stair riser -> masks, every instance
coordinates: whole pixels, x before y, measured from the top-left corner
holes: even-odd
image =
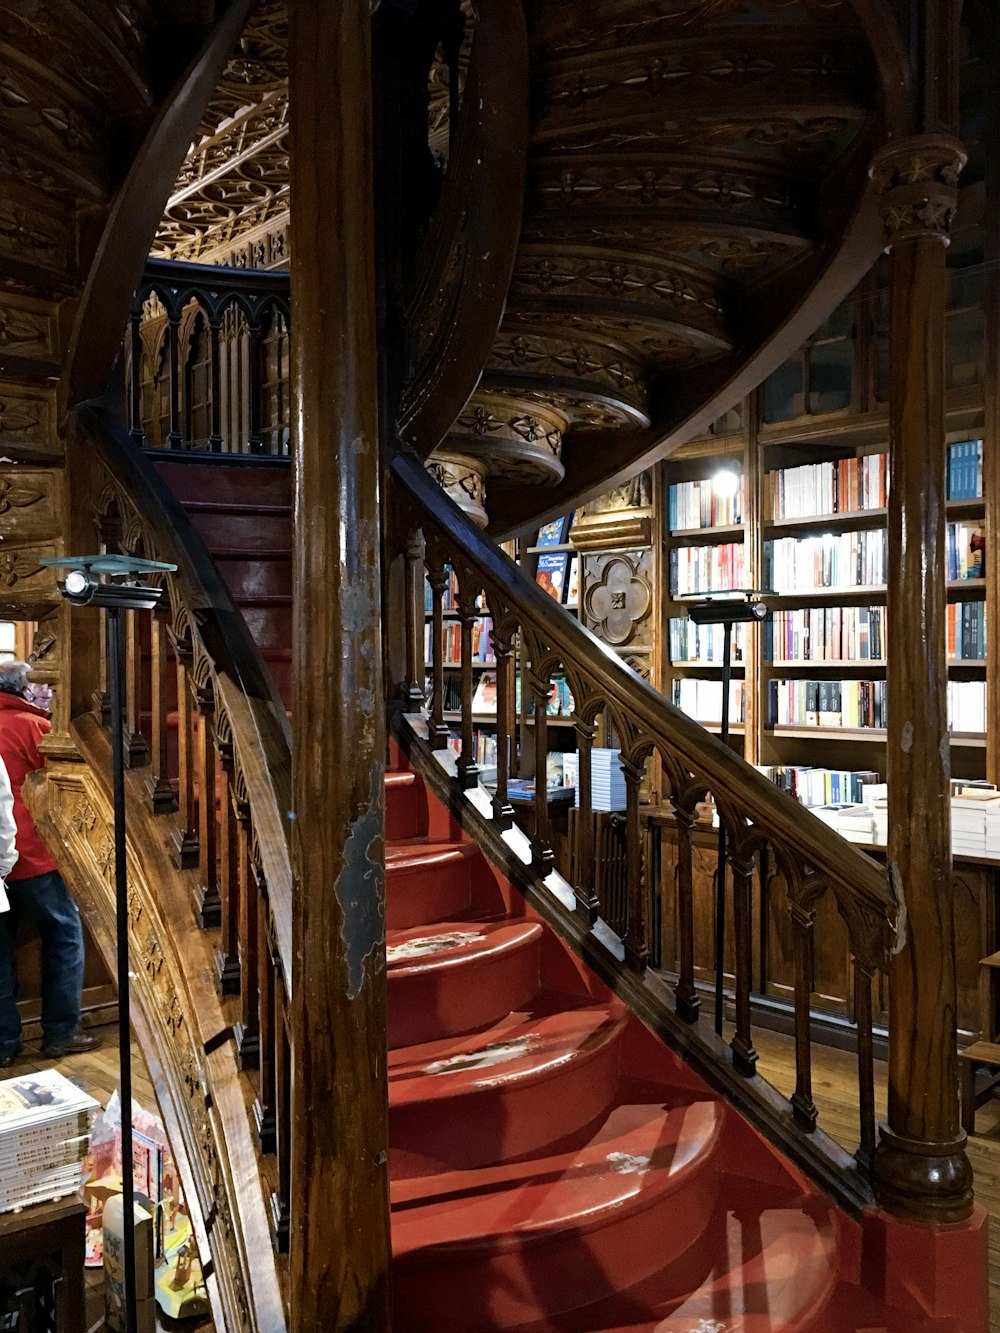
[[[386,841],[409,839],[423,835],[427,826],[427,807],[426,794],[422,783],[418,780],[403,784],[386,780]]]
[[[291,596],[292,586],[291,557],[259,560],[250,555],[246,557],[225,556],[216,558],[216,562],[234,599],[239,603],[242,598],[262,596]]]
[[[431,866],[418,864],[404,868],[387,867],[386,922],[388,929],[404,929],[462,917],[469,910],[471,899],[471,860],[465,856]]]
[[[453,1169],[467,1169],[512,1159],[552,1143],[555,1137],[574,1133],[595,1119],[612,1098],[618,1078],[619,1046],[616,1040],[601,1047],[592,1059],[573,1061],[534,1081],[478,1089],[437,1103],[390,1108],[390,1174],[396,1178]]]
[[[423,1262],[396,1262],[393,1273],[394,1327],[399,1333],[470,1333],[474,1330],[510,1328],[533,1321],[540,1309],[554,1315],[607,1297],[640,1281],[674,1261],[695,1244],[709,1222],[715,1206],[719,1181],[717,1171],[706,1167],[681,1189],[660,1199],[646,1211],[622,1218],[611,1216],[603,1226],[584,1233],[568,1232],[519,1247],[477,1246],[474,1252],[428,1255]]]
[[[260,649],[277,648],[286,648],[292,639],[291,625],[292,609],[290,604],[274,607],[240,607],[254,641]]]
[[[467,963],[407,973],[390,969],[388,978],[389,1048],[412,1045],[446,1036],[474,1031],[498,1020],[523,1005],[539,987],[539,953],[537,939],[523,945],[483,958],[470,959]]]
[[[290,516],[281,514],[247,514],[233,510],[203,511],[190,512],[189,516],[195,529],[209,547],[244,549],[250,554],[256,549],[281,549],[290,545]]]
[[[156,460],[156,469],[182,503],[212,500],[221,504],[242,505],[291,505],[291,466],[227,465],[216,462],[178,462]]]

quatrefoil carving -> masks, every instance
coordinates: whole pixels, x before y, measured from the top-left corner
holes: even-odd
[[[589,587],[586,594],[586,613],[591,626],[602,640],[615,647],[632,642],[637,625],[648,616],[651,606],[651,590],[648,580],[641,575],[631,560],[625,555],[612,557],[605,566],[600,579]]]

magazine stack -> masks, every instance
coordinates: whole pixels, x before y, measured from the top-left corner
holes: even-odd
[[[88,1149],[92,1118],[100,1105],[53,1068],[0,1081],[0,1213],[71,1194],[80,1188],[82,1160]]]

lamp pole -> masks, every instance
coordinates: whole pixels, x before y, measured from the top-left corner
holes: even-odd
[[[732,632],[734,624],[759,622],[766,618],[767,608],[759,599],[762,593],[755,589],[735,589],[717,594],[701,595],[705,598],[688,606],[688,614],[693,623],[701,625],[721,625],[723,629],[723,663],[720,737],[724,745],[729,741]],[[718,863],[716,875],[714,952],[715,956],[715,1001],[714,1024],[716,1034],[721,1037],[723,1026],[726,881],[726,826],[720,816],[718,834]]]
[[[137,575],[175,571],[176,565],[108,553],[95,556],[47,559],[39,563],[69,568],[59,590],[70,604],[106,609],[110,671],[117,969],[121,1123],[124,1314],[124,1333],[137,1333],[133,1157],[129,939],[124,752],[124,641],[122,631],[122,611],[151,610],[162,597],[163,589],[137,583]]]

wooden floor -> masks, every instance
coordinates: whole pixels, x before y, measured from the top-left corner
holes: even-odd
[[[102,1045],[91,1052],[69,1057],[54,1063],[60,1072],[105,1106],[119,1084],[118,1035],[117,1025],[89,1030],[102,1038]],[[140,1048],[134,1041],[132,1047],[132,1071],[133,1097],[143,1108],[158,1112],[154,1088]],[[96,1333],[105,1329],[102,1269],[87,1272],[86,1312],[88,1333]],[[38,1043],[28,1042],[20,1060],[0,1074],[6,1078],[52,1066],[54,1062],[41,1055]],[[207,1333],[215,1327],[209,1319],[178,1321],[169,1319],[157,1311],[158,1328],[165,1331],[183,1330],[187,1333]]]
[[[991,1213],[990,1262],[991,1329],[1000,1332],[1000,1099],[982,1107],[977,1116],[977,1135],[969,1141],[969,1155],[975,1171],[977,1197]],[[820,1124],[852,1152],[857,1142],[856,1062],[850,1053],[816,1046],[814,1050],[814,1099],[820,1113]],[[104,1105],[118,1084],[117,1028],[98,1029],[105,1043],[93,1052],[59,1061],[60,1070]],[[760,1073],[788,1096],[794,1087],[794,1047],[792,1038],[758,1029],[754,1034]],[[155,1093],[139,1047],[133,1044],[133,1096],[145,1107],[155,1107]],[[88,1290],[88,1333],[103,1329],[103,1297],[97,1273]],[[8,1077],[50,1064],[30,1043],[20,1061],[4,1073]],[[886,1066],[876,1062],[877,1113],[881,1118],[885,1112]],[[160,1328],[204,1331],[212,1326],[208,1323],[182,1324],[162,1319]]]
[[[990,1329],[1000,1331],[1000,1100],[994,1100],[977,1112],[977,1134],[969,1140],[968,1152],[975,1174],[976,1197],[990,1211]],[[858,1142],[856,1059],[851,1053],[813,1046],[813,1097],[819,1111],[819,1124],[852,1153]],[[758,1069],[765,1078],[787,1096],[794,1090],[794,1045],[793,1038],[755,1029],[754,1042],[759,1056]],[[876,1061],[876,1113],[881,1120],[886,1114],[886,1064]]]

